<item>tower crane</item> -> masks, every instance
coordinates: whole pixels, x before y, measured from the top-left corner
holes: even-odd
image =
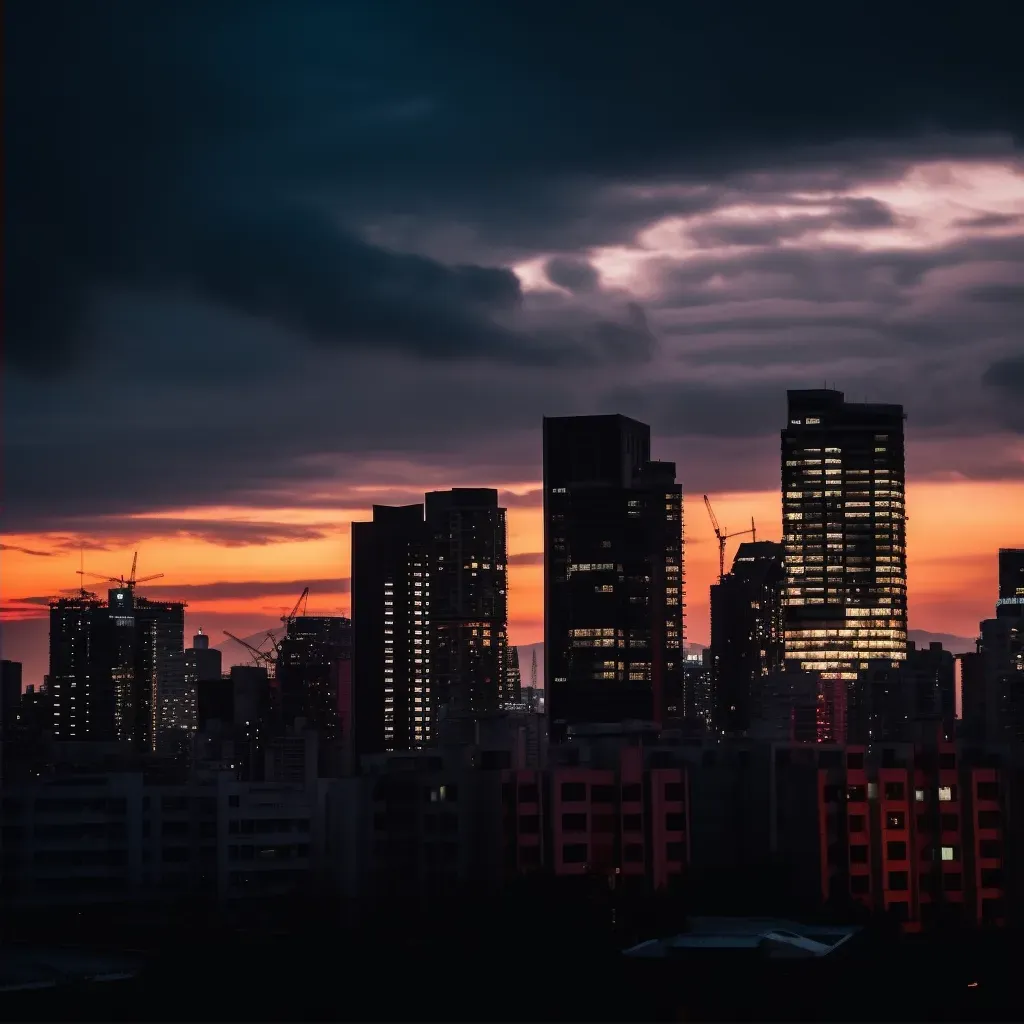
[[[739,536],[751,535],[753,540],[756,541],[756,530],[753,517],[751,521],[751,529],[729,533],[721,529],[712,508],[708,495],[704,494],[704,501],[719,545],[719,563],[720,567],[719,580],[724,579],[725,552],[727,540]]]
[[[253,664],[267,668],[268,678],[274,678],[275,674],[277,658],[277,651],[271,653],[253,645],[229,632],[224,630],[225,635],[248,650],[253,660]]]
[[[138,551],[134,555],[130,573],[127,579],[123,576],[116,577],[87,572],[81,569],[77,571],[82,580],[84,590],[84,578],[89,577],[111,583],[122,589],[126,589],[133,593],[138,584],[149,582],[164,577],[162,572],[139,578],[136,577]]]
[[[261,642],[260,646],[261,650],[263,645],[268,640],[270,641],[273,652],[273,657],[276,659],[280,657],[281,653],[281,644],[272,631],[267,631],[265,640]]]
[[[299,616],[299,610],[301,606],[303,617],[306,613],[306,607],[308,603],[309,588],[307,585],[304,589],[296,602],[290,613],[282,616],[280,620],[287,628],[295,618]]]

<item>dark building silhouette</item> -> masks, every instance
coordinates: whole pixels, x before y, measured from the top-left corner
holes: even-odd
[[[357,755],[413,749],[429,744],[435,736],[435,706],[431,672],[431,541],[421,504],[397,507],[374,505],[372,521],[352,523],[351,589],[353,629],[353,740]]]
[[[131,597],[134,622],[135,667],[129,702],[124,707],[125,732],[129,742],[136,750],[174,753],[188,750],[196,723],[195,705],[185,681],[184,634],[184,602],[154,601],[135,595],[127,589],[110,591],[110,607],[126,605]]]
[[[1000,549],[999,554],[999,595],[996,606],[996,617],[980,622],[976,651],[961,656],[962,732],[972,740],[994,743],[1017,742],[1024,740],[1024,597],[1020,593],[1024,588],[1024,552],[1019,549]]]
[[[718,732],[739,733],[749,728],[752,713],[751,702],[764,679],[783,667],[782,597],[784,582],[783,545],[775,542],[750,542],[741,544],[734,559],[732,570],[710,588],[712,681],[714,726]]]
[[[687,653],[683,659],[683,716],[689,727],[698,731],[703,731],[710,728],[713,716],[712,711],[712,657],[710,647],[698,652]]]
[[[852,682],[871,659],[885,659],[895,664],[905,659],[907,622],[904,482],[904,414],[900,405],[849,403],[838,390],[789,391],[788,424],[782,432],[783,523],[786,565],[786,589],[784,619],[786,658],[796,661],[803,670],[820,672],[824,678]]]
[[[431,608],[432,682],[436,707],[451,716],[468,717],[493,712],[499,709],[506,686],[507,662],[507,548],[506,509],[499,507],[496,489],[456,489],[426,493],[426,525],[432,541]]]
[[[965,657],[962,681],[964,696],[964,719],[969,732],[991,743],[1008,742],[1024,742],[1024,615],[1012,618],[1005,616],[983,621],[976,655]]]
[[[184,651],[185,670],[185,681],[187,686],[194,690],[200,680],[215,680],[220,678],[222,674],[222,652],[215,648],[210,648],[210,636],[203,633],[201,627],[197,634],[193,636],[193,646]]]
[[[237,665],[231,667],[229,677],[200,680],[197,687],[197,728],[193,750],[197,760],[233,770],[237,779],[249,781],[263,779],[266,752],[274,739],[284,734],[276,688],[264,666]]]
[[[846,741],[859,744],[886,742],[913,742],[920,734],[922,722],[938,724],[943,738],[953,739],[955,723],[955,657],[936,641],[921,650],[912,641],[907,644],[907,660],[896,665],[886,659],[868,661],[868,668],[860,670],[857,681],[849,685]]]
[[[523,691],[518,646],[509,644],[506,637],[504,643],[503,664],[501,677],[502,681],[502,689],[500,693],[500,702],[502,707],[518,707],[523,701]]]
[[[111,742],[117,740],[115,687],[113,670],[115,650],[112,622],[105,603],[96,596],[84,591],[74,597],[60,599],[50,604],[49,673],[49,694],[52,707],[54,739],[61,740]]]
[[[580,723],[618,722],[627,719],[663,721],[682,718],[683,572],[681,486],[676,482],[674,463],[650,461],[650,427],[622,416],[545,418],[544,428],[545,608],[545,685],[552,740],[556,742],[568,726]]]
[[[22,698],[22,663],[4,659],[0,661],[0,738],[6,738],[9,730],[15,723],[20,709]]]
[[[1000,549],[998,556],[998,586],[997,617],[1006,618],[1016,618],[1024,616],[1024,549]]]
[[[294,729],[296,720],[303,719],[318,735],[323,774],[335,774],[335,769],[326,760],[339,750],[338,745],[349,743],[351,729],[352,621],[342,616],[297,616],[288,620],[286,633],[279,646],[276,676],[280,697],[283,723],[286,729]]]

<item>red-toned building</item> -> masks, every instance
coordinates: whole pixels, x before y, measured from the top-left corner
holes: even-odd
[[[1006,773],[1002,769],[971,764],[954,742],[943,742],[926,746],[888,745],[880,750],[851,746],[845,749],[840,767],[818,769],[822,900],[849,899],[874,912],[888,912],[901,922],[905,931],[918,931],[943,921],[996,925],[1005,924],[1004,870],[1008,855],[1003,828]]]
[[[644,763],[644,748],[628,745],[617,752],[616,763],[602,762],[602,766],[561,766],[542,771],[531,770],[507,771],[503,778],[505,837],[510,868],[519,873],[542,867],[557,876],[594,875],[620,876],[624,884],[645,882],[661,889],[682,874],[690,856],[686,767],[650,767]]]

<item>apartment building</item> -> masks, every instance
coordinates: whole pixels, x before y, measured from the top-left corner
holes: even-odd
[[[1004,826],[1014,775],[999,765],[973,760],[969,752],[950,741],[928,746],[892,745],[881,749],[848,746],[835,768],[821,767],[818,778],[822,899],[843,902],[848,898],[871,912],[888,912],[908,931],[918,931],[945,921],[989,926],[1006,924],[1007,887],[1015,884],[1011,864],[1019,864],[1020,851]]]

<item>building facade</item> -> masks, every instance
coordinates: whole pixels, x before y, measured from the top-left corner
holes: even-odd
[[[200,629],[194,636],[192,647],[185,650],[184,654],[185,668],[185,681],[188,686],[194,689],[201,680],[220,679],[222,674],[222,651],[210,647],[210,637]]]
[[[904,419],[902,406],[848,403],[840,391],[789,391],[787,425],[782,432],[782,476],[786,585],[784,616],[785,655],[802,669],[821,673],[823,678],[852,682],[871,659],[883,659],[895,664],[905,659],[907,638]]]
[[[111,590],[109,604],[111,608],[128,603],[117,596],[123,593],[133,599],[135,646],[135,676],[131,693],[131,702],[124,716],[130,722],[129,741],[137,749],[173,753],[189,751],[196,726],[195,698],[185,681],[184,638],[184,602],[155,601],[135,595],[131,590]]]
[[[677,720],[682,718],[683,596],[682,495],[673,463],[650,461],[650,427],[622,416],[548,418],[544,419],[545,624],[545,688],[553,741],[576,723]]]
[[[432,545],[431,604],[432,687],[437,711],[449,715],[470,717],[495,711],[502,705],[509,669],[507,658],[508,585],[506,509],[499,507],[497,490],[459,488],[425,494],[425,518]]]
[[[998,584],[997,617],[1015,618],[1024,616],[1024,549],[1003,548],[998,551]]]
[[[859,904],[872,913],[884,912],[895,918],[906,931],[917,931],[943,921],[961,925],[1005,925],[1009,866],[1019,853],[1009,842],[1005,826],[1011,774],[997,764],[973,761],[959,745],[941,740],[938,744],[891,746],[879,752],[852,745],[844,749],[835,767],[819,769],[819,819],[821,823],[822,900]]]
[[[963,733],[974,740],[995,743],[1019,743],[1024,741],[1024,597],[1019,592],[1024,589],[1024,553],[1019,549],[1000,549],[999,554],[999,595],[996,606],[996,616],[980,623],[976,651],[960,656]]]
[[[117,737],[116,715],[117,703],[113,668],[115,648],[111,621],[105,604],[97,596],[83,592],[76,597],[60,599],[50,604],[49,673],[49,691],[52,707],[54,738],[58,740],[91,740],[112,743]]]
[[[784,585],[783,545],[772,542],[751,542],[741,544],[734,559],[732,571],[711,587],[711,643],[713,710],[714,728],[721,733],[740,733],[749,729],[758,688],[768,675],[781,669],[784,661],[783,644],[782,602]]]
[[[430,744],[435,736],[436,710],[432,670],[432,545],[421,505],[393,507],[373,506],[373,520],[352,524],[353,717],[353,741],[357,755],[414,749]]]

